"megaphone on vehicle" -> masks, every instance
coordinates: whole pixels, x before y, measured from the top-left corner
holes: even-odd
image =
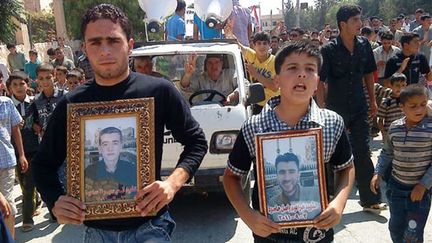
[[[217,24],[223,23],[230,15],[233,9],[232,0],[194,0],[194,6],[195,12],[200,19],[204,21],[209,28],[215,28]]]
[[[161,0],[138,0],[140,8],[146,13],[146,17],[144,20],[147,30],[153,33],[158,32],[160,29],[161,25],[164,21],[166,17],[170,16],[175,10],[177,6],[177,0],[163,0],[161,5]]]

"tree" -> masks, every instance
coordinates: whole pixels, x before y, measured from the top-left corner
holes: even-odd
[[[28,14],[29,29],[31,37],[32,42],[34,43],[52,41],[50,40],[56,39],[55,22],[55,18],[52,12],[44,11],[40,12]]]
[[[26,22],[22,15],[24,12],[23,7],[20,1],[16,0],[1,0],[0,3],[0,42],[6,43],[15,41],[15,34],[18,27],[18,22],[24,23]]]
[[[138,1],[110,0],[64,0],[64,9],[67,28],[68,35],[75,39],[81,39],[81,35],[80,30],[82,17],[85,12],[90,8],[99,4],[104,3],[110,3],[118,7],[123,10],[128,17],[132,25],[133,31],[133,38],[138,41],[145,39],[144,31],[144,23],[143,21],[145,14],[139,6]]]

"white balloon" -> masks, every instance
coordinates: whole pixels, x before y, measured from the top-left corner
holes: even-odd
[[[225,21],[230,15],[233,9],[232,0],[195,0],[194,3],[195,12],[200,19],[207,23],[210,27],[214,27],[214,23],[221,23]]]
[[[155,21],[156,22],[162,23],[166,17],[167,17],[174,13],[177,6],[177,0],[138,0],[140,8],[146,13],[146,18],[143,20],[148,23]]]

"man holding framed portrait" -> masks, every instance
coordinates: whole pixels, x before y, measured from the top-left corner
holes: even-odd
[[[175,227],[175,223],[168,212],[167,204],[172,201],[176,193],[196,172],[207,150],[207,143],[203,131],[192,117],[188,106],[177,90],[169,81],[131,72],[128,66],[128,58],[134,44],[130,21],[120,9],[110,4],[100,4],[88,10],[83,17],[81,29],[84,50],[94,71],[95,79],[84,84],[66,95],[58,104],[49,123],[40,148],[32,163],[35,183],[43,199],[60,224],[82,224],[86,226],[83,242],[170,242],[170,237]],[[156,180],[137,191],[135,198],[135,210],[139,212],[139,216],[98,220],[86,220],[87,210],[90,206],[74,197],[67,196],[59,180],[57,172],[64,161],[68,150],[72,150],[77,147],[68,147],[67,135],[68,107],[83,104],[102,104],[116,102],[128,109],[134,110],[139,104],[133,103],[129,106],[126,100],[138,100],[139,98],[149,100],[154,108],[146,121],[154,128],[145,134],[139,133],[140,141],[147,141],[149,137],[154,139],[151,145],[154,149],[154,176]],[[184,146],[184,150],[175,169],[166,180],[162,181],[160,175],[164,128],[171,130],[174,138]],[[92,110],[116,110],[111,107],[99,108],[95,105]],[[95,115],[96,120],[105,115]],[[148,216],[150,212],[155,212],[154,216]],[[141,113],[138,117],[145,117]]]
[[[276,74],[274,81],[276,86],[280,88],[280,96],[271,98],[261,113],[252,117],[243,125],[237,138],[233,149],[229,156],[228,164],[224,176],[224,187],[228,197],[239,215],[253,232],[255,242],[333,242],[334,234],[332,228],[340,222],[344,208],[353,184],[354,178],[353,158],[342,118],[334,112],[319,108],[312,97],[317,88],[319,79],[318,75],[321,64],[320,50],[306,42],[296,42],[288,45],[278,52],[275,61]],[[259,193],[259,188],[270,186],[262,183],[255,183],[252,199],[252,209],[249,205],[243,193],[241,185],[241,178],[248,173],[253,163],[256,181],[265,181],[269,178],[263,178],[263,173],[257,173],[258,165],[272,160],[261,154],[266,151],[266,146],[260,146],[259,135],[281,137],[281,133],[291,133],[295,136],[301,136],[305,133],[311,133],[315,138],[316,143],[322,143],[321,147],[317,145],[317,158],[307,159],[306,160],[317,161],[318,171],[323,171],[324,163],[329,163],[335,172],[335,186],[336,194],[332,201],[324,208],[320,214],[307,224],[281,224],[265,215],[265,194]],[[287,212],[295,210],[288,205]],[[320,130],[315,136],[312,130]],[[267,146],[272,149],[277,146]],[[318,178],[324,178],[323,174]]]

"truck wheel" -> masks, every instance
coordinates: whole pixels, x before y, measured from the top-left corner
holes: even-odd
[[[242,184],[243,192],[247,201],[248,204],[250,204],[251,200],[251,195],[252,191],[251,186],[251,173],[249,173],[245,176],[243,176],[241,180]]]

